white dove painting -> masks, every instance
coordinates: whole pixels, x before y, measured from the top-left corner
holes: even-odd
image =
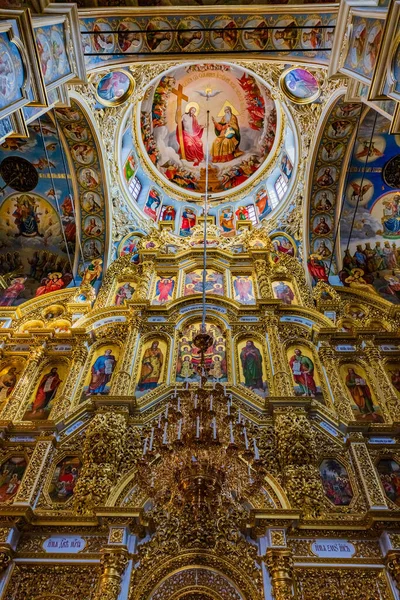
[[[140,108],[141,114],[143,150],[147,153],[149,168],[157,170],[171,187],[184,188],[187,193],[199,199],[205,190],[205,171],[207,157],[209,165],[209,190],[223,196],[234,188],[247,187],[258,170],[272,159],[277,129],[276,108],[267,85],[241,67],[224,64],[180,65],[170,70],[167,75],[160,77],[146,94]]]

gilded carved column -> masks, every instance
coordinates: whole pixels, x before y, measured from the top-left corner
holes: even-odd
[[[25,396],[27,390],[30,386],[34,377],[36,371],[39,367],[44,358],[45,349],[45,345],[43,344],[31,351],[28,357],[25,369],[15,387],[11,396],[2,413],[2,419],[8,419],[13,420],[21,406],[21,404]]]
[[[293,396],[293,388],[290,374],[288,368],[288,363],[287,358],[284,352],[282,344],[279,337],[279,317],[272,314],[267,314],[264,319],[267,330],[269,343],[273,365],[273,394],[276,396]]]
[[[350,402],[347,396],[346,390],[342,384],[340,375],[336,363],[335,352],[327,342],[323,342],[319,350],[319,355],[321,359],[321,362],[325,369],[329,382],[330,388],[333,394],[334,408],[340,417],[347,421],[353,421],[354,417]]]
[[[316,448],[314,432],[304,410],[299,408],[286,407],[274,409],[274,425],[277,442],[278,459],[284,476],[284,487],[293,507],[301,510],[304,516],[314,518],[319,516],[324,503],[324,493],[316,462]]]
[[[78,342],[73,351],[72,358],[72,363],[68,374],[68,378],[63,390],[62,398],[60,400],[56,405],[55,409],[52,415],[52,419],[55,421],[64,416],[70,411],[74,396],[74,393],[82,370],[88,355],[88,351],[85,343],[83,340]]]
[[[255,270],[260,294],[260,298],[265,299],[273,299],[272,290],[269,283],[268,274],[268,264],[266,260],[262,259],[258,259],[254,261],[254,266]]]
[[[400,592],[400,551],[396,550],[390,550],[385,557],[385,561],[386,569],[389,574],[392,578],[399,592]]]
[[[358,475],[363,487],[369,508],[375,510],[387,508],[386,500],[382,490],[373,464],[366,445],[364,442],[352,442],[350,446],[350,452],[352,457],[352,461],[356,468]]]
[[[128,320],[128,330],[124,345],[123,354],[118,363],[118,371],[116,372],[112,381],[110,393],[111,396],[124,396],[129,394],[129,392],[131,381],[131,366],[133,357],[134,347],[137,338],[140,319],[138,313],[134,313]]]
[[[295,595],[293,585],[293,560],[291,551],[287,549],[268,548],[265,556],[265,560],[271,580],[273,596],[275,600],[295,600]]]
[[[140,299],[147,300],[148,298],[151,279],[153,274],[154,274],[155,270],[154,262],[148,260],[143,262],[139,265],[139,269],[141,276],[141,283],[140,288],[137,293],[137,295]]]
[[[400,405],[398,399],[387,374],[382,365],[382,357],[380,351],[370,339],[366,344],[365,350],[364,350],[370,366],[371,372],[375,378],[376,382],[376,387],[379,391],[381,397],[384,401],[384,405],[382,406],[383,412],[388,412],[387,416],[396,422],[400,421]]]
[[[41,480],[45,477],[53,454],[55,437],[51,437],[44,436],[38,438],[27,468],[24,474],[23,479],[13,503],[14,506],[33,506],[39,491]]]
[[[112,487],[118,477],[119,467],[125,450],[128,413],[127,409],[119,407],[101,407],[99,411],[94,417],[88,427],[83,450],[83,464],[80,477],[77,481],[74,491],[74,508],[77,513],[84,515],[90,515],[94,513],[95,507],[104,505]]]
[[[122,578],[128,563],[128,553],[126,549],[120,547],[116,548],[112,547],[106,547],[102,549],[100,562],[101,566],[101,575],[97,590],[94,596],[93,600],[117,600],[121,589],[121,584]]]

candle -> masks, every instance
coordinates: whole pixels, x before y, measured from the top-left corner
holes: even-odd
[[[213,380],[213,390],[215,390],[216,382],[215,377]]]
[[[245,445],[247,451],[249,447],[249,446],[247,434],[246,427],[244,427],[244,433]]]
[[[178,423],[178,441],[182,440],[181,439],[182,423],[182,419],[180,419]]]
[[[217,430],[216,421],[216,417],[213,418],[213,424],[212,422],[213,428],[213,439],[215,440],[217,436]]]
[[[152,427],[151,431],[150,440],[149,451],[152,451],[153,447],[154,435],[154,427]]]
[[[196,438],[199,438],[200,436],[200,418],[198,415],[196,418]]]
[[[210,411],[214,410],[213,409],[213,396],[211,393],[210,398]]]
[[[167,403],[165,413],[165,418],[168,419],[168,413],[169,407],[169,403]]]
[[[254,437],[253,441],[254,447],[254,455],[255,460],[259,460],[259,451],[256,443],[256,439]]]
[[[147,452],[148,438],[149,437],[146,437],[144,442],[143,455],[144,456],[145,456]]]
[[[178,397],[178,401],[177,408],[178,412],[180,412],[180,407],[181,409],[180,402],[180,397]]]
[[[174,394],[175,399],[177,395],[177,386],[175,385]]]
[[[185,388],[187,391],[189,384],[189,383],[187,380],[185,384]]]
[[[158,423],[158,428],[162,427],[161,426],[161,413],[159,414]]]
[[[163,440],[163,444],[167,444],[168,441],[167,436],[167,432],[168,422],[165,422],[164,427]]]
[[[197,401],[198,397],[197,394],[195,394],[194,399],[194,408],[197,409]]]
[[[241,412],[239,407],[238,412],[237,422],[240,423],[241,421]]]
[[[230,400],[228,400],[227,405],[227,413],[229,417],[231,413],[230,412]]]
[[[229,424],[230,426],[230,443],[233,444],[234,444],[234,439],[233,428],[233,424],[231,420]]]

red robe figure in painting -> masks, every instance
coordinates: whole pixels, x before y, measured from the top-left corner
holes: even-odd
[[[166,278],[158,282],[156,287],[156,291],[158,295],[158,302],[163,303],[170,299],[174,285],[174,280]]]
[[[185,158],[188,162],[192,162],[194,166],[198,166],[204,159],[203,145],[201,140],[203,133],[204,127],[200,126],[196,117],[196,109],[193,105],[182,117],[182,130],[183,142],[185,153]],[[179,154],[182,159],[182,150],[179,143]],[[179,142],[178,128],[177,130],[177,138]]]
[[[40,410],[45,409],[50,402],[54,397],[61,382],[57,371],[57,367],[53,367],[49,372],[45,374],[40,382],[36,395],[35,399],[32,406],[32,414]]]

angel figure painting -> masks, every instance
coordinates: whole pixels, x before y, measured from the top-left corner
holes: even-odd
[[[149,90],[141,104],[141,128],[143,147],[149,158],[149,167],[156,171],[155,177],[163,176],[168,183],[183,189],[192,197],[199,198],[205,190],[205,170],[207,156],[209,161],[208,183],[210,191],[225,195],[231,189],[240,186],[252,178],[267,158],[274,145],[277,124],[275,103],[268,88],[242,68],[237,66],[207,64],[203,65],[181,65],[169,71],[168,75],[161,76]]]
[[[247,276],[233,276],[234,296],[235,300],[243,304],[255,304],[256,300],[255,299],[253,282],[251,276],[245,275]]]

